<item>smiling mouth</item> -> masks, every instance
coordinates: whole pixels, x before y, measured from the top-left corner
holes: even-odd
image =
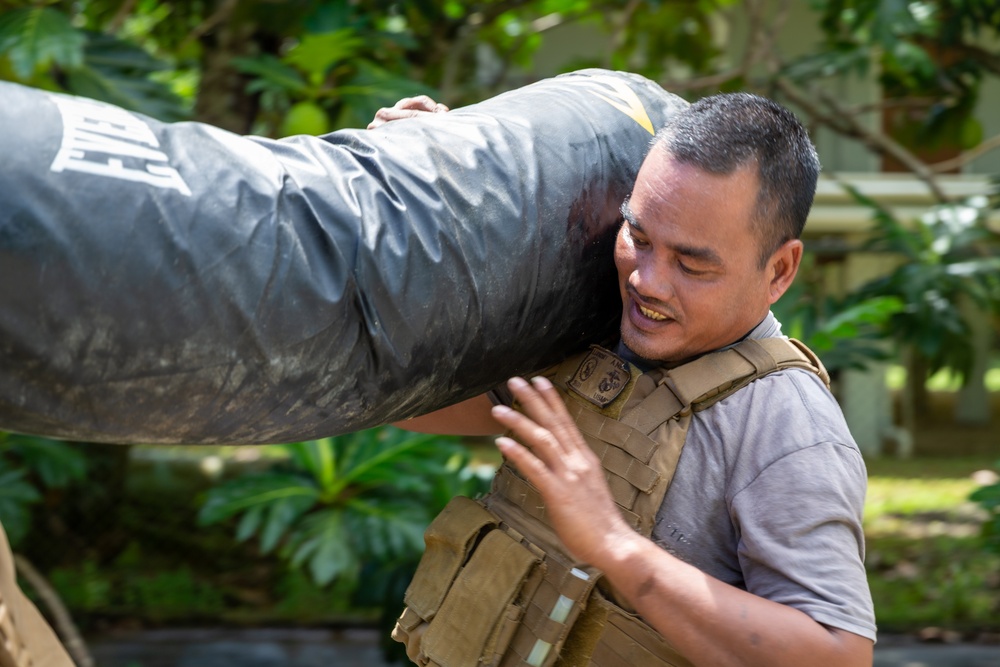
[[[641,313],[646,317],[652,320],[657,321],[664,321],[669,318],[665,315],[655,311],[647,308],[637,303],[638,308]]]

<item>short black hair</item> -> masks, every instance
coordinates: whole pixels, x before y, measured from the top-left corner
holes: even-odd
[[[806,130],[792,112],[772,100],[748,93],[728,93],[705,97],[673,116],[657,134],[654,143],[662,145],[674,159],[714,174],[729,174],[744,166],[755,164],[759,182],[759,190],[752,222],[760,240],[760,266],[764,266],[773,252],[787,241],[800,237],[813,202],[820,166],[818,156]]]

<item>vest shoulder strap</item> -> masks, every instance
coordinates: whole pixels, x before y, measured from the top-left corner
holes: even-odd
[[[729,348],[708,354],[664,373],[657,383],[657,387],[621,420],[642,431],[649,433],[666,419],[692,411],[702,411],[757,379],[772,372],[792,368],[799,368],[813,372],[829,387],[829,376],[821,361],[811,350],[798,340],[779,338],[747,339]]]

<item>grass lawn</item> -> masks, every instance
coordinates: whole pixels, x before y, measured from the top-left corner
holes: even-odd
[[[971,633],[1000,630],[1000,555],[983,551],[978,532],[984,515],[978,506],[968,501],[968,496],[977,486],[971,473],[985,469],[997,470],[997,461],[992,458],[924,458],[902,461],[885,459],[869,461],[869,490],[866,504],[865,527],[867,542],[866,562],[880,631],[910,632],[933,626]]]

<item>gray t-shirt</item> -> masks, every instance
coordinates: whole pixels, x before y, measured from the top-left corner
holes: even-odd
[[[874,612],[864,566],[863,505],[867,481],[865,464],[834,398],[814,373],[792,368],[767,375],[703,411],[694,414],[674,478],[657,517],[652,539],[667,551],[716,578],[760,596],[799,609],[818,622],[875,640]],[[770,315],[746,337],[759,338],[782,335],[777,320]]]
[[[804,370],[792,369],[769,374],[693,417],[675,475],[657,518],[652,538],[670,553],[725,582],[802,611],[820,623],[875,639],[874,613],[864,565],[863,506],[867,477],[864,462],[835,400],[816,375]]]

